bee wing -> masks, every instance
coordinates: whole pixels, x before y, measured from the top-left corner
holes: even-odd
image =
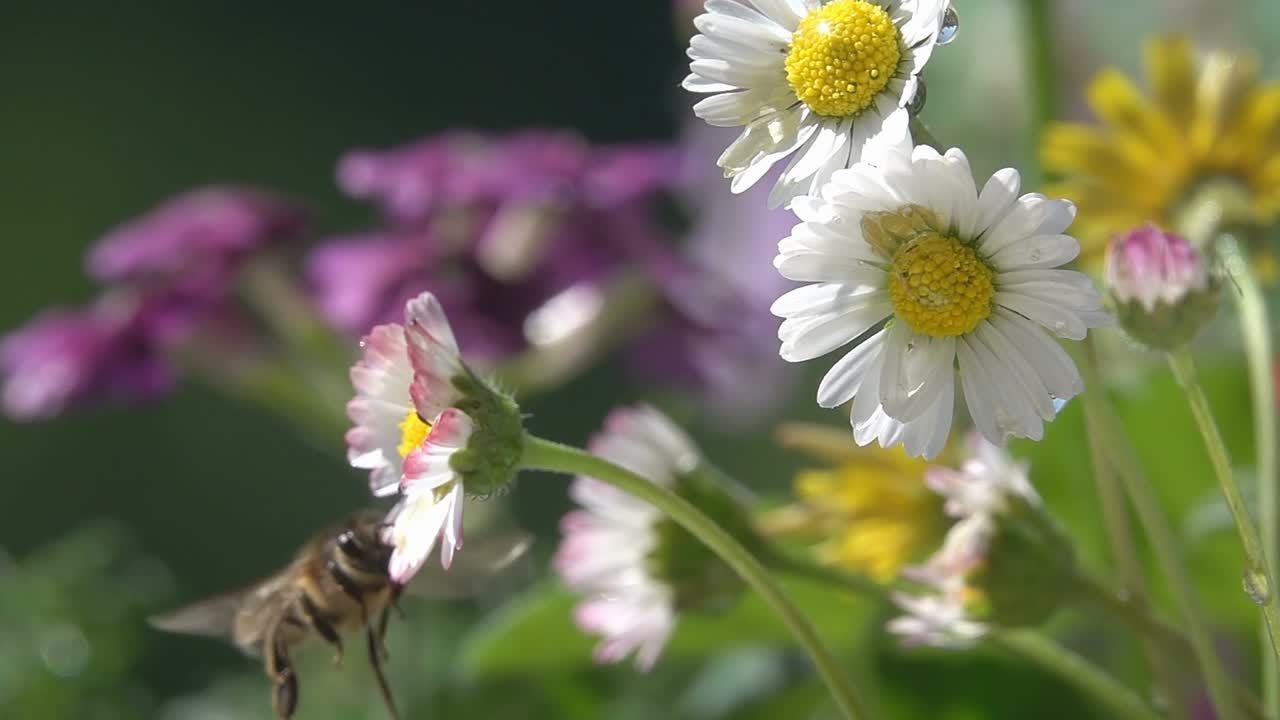
[[[405,589],[408,594],[419,597],[439,599],[458,599],[479,595],[489,588],[499,579],[510,574],[520,566],[533,542],[533,536],[522,532],[509,532],[468,541],[463,549],[458,551],[450,568],[446,570],[437,564],[428,562],[421,568]]]
[[[149,617],[148,622],[154,628],[171,633],[230,638],[236,617],[250,591],[245,590],[214,596],[171,612]]]
[[[289,582],[289,575],[281,573],[242,590],[214,596],[169,613],[153,616],[148,619],[150,625],[160,630],[173,633],[215,637],[228,639],[247,653],[256,654],[262,636],[286,603],[284,590]]]

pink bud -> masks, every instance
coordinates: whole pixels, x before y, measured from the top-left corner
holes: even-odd
[[[1126,303],[1138,301],[1148,313],[1155,312],[1158,300],[1168,305],[1175,305],[1189,293],[1208,289],[1209,277],[1203,258],[1185,238],[1161,230],[1152,223],[1130,231],[1114,239],[1109,246],[1106,265],[1106,281],[1117,300]]]

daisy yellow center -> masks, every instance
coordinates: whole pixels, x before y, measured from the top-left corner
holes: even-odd
[[[797,97],[820,116],[847,117],[858,113],[869,107],[895,74],[901,54],[898,29],[884,8],[865,0],[835,0],[809,13],[800,23],[793,35],[792,44],[785,61],[787,79]]]
[[[401,431],[401,441],[397,449],[398,453],[402,458],[406,457],[414,450],[422,444],[431,429],[431,425],[422,419],[415,410],[411,410],[398,426]]]
[[[970,332],[990,314],[994,288],[992,271],[978,256],[972,247],[952,237],[935,232],[918,234],[900,246],[893,255],[889,286],[890,297],[897,316],[907,322],[913,331],[934,337],[958,336]]]

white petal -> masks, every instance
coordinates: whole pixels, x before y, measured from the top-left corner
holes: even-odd
[[[803,282],[842,283],[852,285],[870,285],[882,282],[885,275],[884,270],[863,260],[844,259],[821,253],[807,252],[780,254],[773,263],[782,276],[791,280]]]
[[[892,306],[887,302],[868,304],[840,313],[789,319],[784,321],[779,331],[779,337],[782,341],[780,356],[788,362],[803,362],[823,355],[858,338],[892,313]]]
[[[990,257],[1014,242],[1032,236],[1044,221],[1049,210],[1048,199],[1037,192],[1020,197],[1004,217],[996,221],[988,231],[983,234],[978,243],[978,248],[983,257]]]
[[[1074,363],[1066,352],[1059,344],[1024,317],[1003,308],[996,308],[989,320],[1019,349],[1042,378],[1047,389],[1057,399],[1068,399],[1083,391],[1083,382]]]
[[[1084,339],[1087,333],[1087,326],[1076,313],[1064,308],[1021,293],[998,291],[993,298],[994,303],[1009,309],[1039,324],[1061,337],[1078,340]]]
[[[1016,169],[1006,168],[996,172],[987,182],[979,196],[977,217],[972,237],[978,237],[1006,215],[1013,207],[1018,198],[1021,187],[1021,177]]]
[[[733,2],[717,2],[708,4],[709,13],[697,16],[694,20],[694,24],[697,29],[708,36],[728,39],[747,45],[774,50],[775,54],[787,48],[791,41],[791,33],[788,29],[755,11]],[[781,65],[785,56],[778,57],[778,64]]]
[[[1011,372],[1012,377],[1025,389],[1027,398],[1031,402],[1040,418],[1046,421],[1053,420],[1056,414],[1051,395],[1040,375],[1023,354],[1022,350],[1007,337],[996,324],[985,320],[977,329],[977,333],[983,341]]]
[[[801,0],[750,0],[763,14],[789,30],[794,30],[808,12]]]
[[[986,259],[998,270],[1010,270],[1028,268],[1051,268],[1060,266],[1070,262],[1078,256],[1080,249],[1079,243],[1071,236],[1059,234],[1055,235],[1037,235],[1015,242]]]
[[[862,383],[862,379],[885,336],[885,330],[881,331],[864,340],[833,365],[823,378],[818,388],[817,399],[819,406],[826,408],[835,408],[847,402],[854,397]]]
[[[773,303],[770,310],[776,316],[782,317],[805,316],[837,312],[872,303],[881,303],[889,297],[877,287],[869,286],[853,286],[837,283],[820,283],[799,287],[784,294]]]
[[[807,181],[825,165],[834,155],[838,153],[848,140],[847,134],[841,131],[841,122],[837,120],[824,120],[806,144],[798,150],[772,190],[769,201],[770,207],[782,206],[789,199],[804,192],[808,187]]]

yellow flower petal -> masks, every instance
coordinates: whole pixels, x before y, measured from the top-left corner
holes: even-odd
[[[1196,78],[1192,44],[1186,36],[1173,36],[1154,40],[1147,45],[1145,56],[1147,73],[1150,78],[1155,100],[1176,126],[1185,131],[1191,123],[1195,105]]]

